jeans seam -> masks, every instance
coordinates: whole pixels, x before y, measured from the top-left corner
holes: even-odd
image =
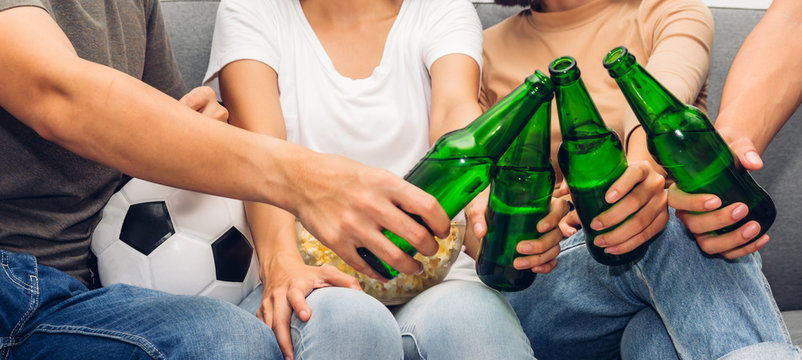
[[[141,336],[133,334],[118,331],[101,329],[96,329],[83,326],[60,325],[46,324],[40,324],[23,339],[17,343],[22,343],[35,333],[40,332],[54,334],[73,334],[102,337],[127,343],[135,346],[141,349],[153,359],[166,360],[167,358],[154,344]]]
[[[758,266],[758,271],[760,275],[762,285],[765,290],[768,294],[770,300],[773,305],[773,311],[776,323],[783,329],[783,334],[785,341],[789,344],[793,344],[791,337],[788,331],[787,326],[784,321],[777,305],[772,291],[767,279],[762,271],[761,266]],[[762,259],[755,253],[750,254],[754,258],[756,264],[762,264]]]
[[[654,308],[658,315],[662,320],[662,312],[650,285],[644,274],[639,262],[633,263],[633,268],[637,277],[644,283],[648,291],[651,304]],[[676,337],[672,328],[667,324],[663,320],[663,324],[671,339],[675,349],[680,358],[683,358],[682,354],[687,352],[682,349],[673,341]]]
[[[292,340],[292,335],[293,329],[297,334],[298,340],[298,344],[297,349],[291,340],[291,345],[293,345],[293,358],[295,358],[295,354],[298,354],[298,360],[302,360],[303,356],[304,344],[303,333],[300,328],[296,327],[297,326],[290,325],[290,336]]]
[[[415,346],[415,350],[417,354],[420,359],[426,359],[426,358],[421,352],[421,348],[416,338],[413,333],[409,332],[401,332],[401,337],[407,336],[411,338]]]
[[[22,280],[18,278],[10,272],[10,268],[8,258],[8,253],[4,251],[2,253],[2,267],[5,274],[13,283],[30,291],[37,291],[31,285],[25,284]]]

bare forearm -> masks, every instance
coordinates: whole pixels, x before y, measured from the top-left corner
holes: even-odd
[[[762,153],[776,134],[799,105],[802,100],[802,40],[802,2],[795,0],[775,0],[759,23],[747,37],[732,64],[723,89],[719,116],[714,125],[725,138],[731,138],[746,136],[754,143],[758,151]]]

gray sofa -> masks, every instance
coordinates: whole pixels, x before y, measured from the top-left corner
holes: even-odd
[[[753,174],[772,196],[778,208],[778,216],[770,232],[772,240],[761,252],[764,270],[795,343],[802,346],[802,265],[799,261],[802,250],[802,242],[796,241],[797,231],[802,231],[802,185],[802,148],[799,140],[802,136],[802,111],[797,111],[773,142],[764,155],[765,168]],[[218,0],[161,0],[170,37],[185,81],[189,87],[199,86],[205,72]],[[710,88],[709,107],[711,119],[715,119],[722,87],[730,64],[743,39],[763,14],[763,10],[753,10],[712,8],[716,26],[712,66],[710,76]],[[505,8],[485,3],[477,3],[476,7],[485,28],[517,12],[516,8]]]

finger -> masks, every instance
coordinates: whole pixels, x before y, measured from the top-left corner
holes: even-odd
[[[646,177],[644,178],[639,178],[632,177],[626,173],[619,180],[629,176],[631,181],[637,181],[636,186],[622,197],[618,197],[617,192],[625,188],[630,183],[618,184],[618,181],[611,187],[620,186],[619,190],[609,190],[606,201],[612,200],[608,194],[616,194],[614,198],[617,202],[607,210],[595,217],[591,222],[590,227],[595,230],[600,230],[614,226],[624,221],[633,214],[640,211],[649,202],[657,198],[661,199],[662,204],[665,204],[666,195],[664,190],[665,179],[659,174],[646,170],[641,170]],[[643,169],[644,166],[632,167],[632,173],[637,173],[639,169]]]
[[[423,265],[409,255],[405,253],[385,236],[380,231],[375,233],[364,239],[363,244],[368,251],[394,269],[406,274],[419,274],[423,272]],[[360,258],[360,262],[364,262],[360,256],[356,254],[355,249],[348,249],[346,252],[349,258],[355,255]],[[437,244],[433,237],[431,241]],[[377,276],[381,277],[377,272]],[[366,273],[365,274],[370,276],[370,274]]]
[[[321,280],[325,282],[325,286],[333,286],[349,288],[360,291],[364,291],[356,278],[345,273],[333,266],[327,265],[321,267]],[[323,284],[316,284],[315,288],[323,287]]]
[[[734,203],[721,209],[705,213],[698,214],[686,213],[681,214],[680,220],[682,220],[690,231],[695,234],[702,234],[721,229],[736,223],[748,215],[749,209],[744,203]]]
[[[710,194],[690,194],[683,191],[677,187],[676,182],[675,184],[670,185],[668,191],[668,205],[678,210],[697,212],[703,212],[718,209],[722,204],[720,199],[716,195]]]
[[[553,229],[569,211],[570,207],[567,201],[559,198],[552,198],[549,207],[549,213],[538,222],[537,227],[537,231],[541,233],[545,233]]]
[[[293,352],[292,342],[290,332],[290,320],[292,312],[287,300],[286,292],[284,296],[277,296],[273,297],[274,306],[273,311],[274,315],[272,325],[271,327],[275,335],[281,350],[285,358],[292,358]]]
[[[339,248],[330,247],[332,251],[339,255],[342,260],[344,261],[355,270],[369,277],[382,282],[387,282],[388,280],[381,275],[375,270],[357,253],[356,249],[352,248],[338,249]],[[368,249],[364,249],[369,251]]]
[[[759,170],[763,165],[762,159],[753,143],[748,138],[744,137],[736,140],[729,144],[728,144],[736,158],[743,167],[749,170]]]
[[[562,239],[561,233],[558,228],[546,233],[537,239],[520,241],[516,246],[516,251],[523,255],[534,255],[543,253],[554,247],[559,247],[559,243]]]
[[[422,224],[427,226],[431,233],[441,238],[446,238],[450,232],[450,218],[437,200],[431,195],[410,183],[403,181],[401,193],[406,196],[400,196],[395,200],[397,205],[409,214],[417,215]],[[408,219],[404,219],[404,228],[412,228],[408,221],[416,222],[407,216]],[[402,237],[407,234],[403,232],[397,234]],[[384,225],[394,225],[392,222]],[[387,229],[396,232],[389,228]]]
[[[634,236],[617,245],[605,248],[605,252],[616,255],[627,253],[637,248],[646,242],[665,228],[669,218],[668,211],[659,214],[654,220],[654,221],[641,231]]]
[[[480,239],[486,235],[487,228],[485,215],[488,206],[489,190],[487,189],[475,197],[465,209],[466,222],[473,231],[476,238]]]
[[[724,234],[718,235],[709,233],[697,236],[697,241],[702,251],[710,255],[722,253],[738,248],[750,241],[760,233],[760,225],[755,221],[749,221],[734,231]]]
[[[426,256],[431,256],[435,254],[439,248],[438,244],[429,228],[425,224],[420,216],[402,211],[396,209],[381,217],[393,219],[383,225],[386,229],[402,239],[422,254]]]
[[[649,175],[649,165],[643,165],[643,162],[632,162],[624,172],[608,189],[605,194],[605,201],[611,205],[632,191],[637,185],[645,180]]]
[[[565,178],[564,177],[559,186],[553,193],[553,197],[558,198],[568,195],[570,192],[567,182]]]
[[[529,269],[543,265],[554,259],[559,255],[560,251],[559,246],[555,246],[542,253],[534,255],[522,256],[516,258],[513,262],[513,267],[518,270]]]
[[[532,271],[536,273],[544,274],[548,273],[554,269],[558,264],[558,258],[555,257],[555,258],[548,262],[549,263],[544,264],[531,268],[531,272]]]
[[[575,234],[581,226],[576,210],[570,212],[564,217],[559,221],[559,227],[564,237],[569,237]]]
[[[292,310],[297,316],[300,320],[304,322],[308,321],[311,316],[311,309],[305,299],[306,295],[301,289],[296,287],[293,287],[288,290],[287,295],[288,301],[290,306]]]
[[[184,105],[195,111],[200,111],[203,107],[203,103],[200,98],[196,93],[195,95],[195,88],[180,98],[179,102]]]
[[[666,196],[665,192],[661,191],[654,196],[640,209],[630,217],[622,222],[616,227],[608,232],[595,237],[594,244],[601,247],[606,247],[618,245],[629,240],[646,229],[651,224],[660,216],[664,215],[667,220],[668,209],[666,203]]]
[[[755,252],[761,249],[770,241],[769,235],[765,234],[753,242],[747,244],[729,251],[722,252],[721,255],[728,259],[735,259]]]

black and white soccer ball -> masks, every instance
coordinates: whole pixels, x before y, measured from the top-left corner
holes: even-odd
[[[103,286],[122,283],[183,295],[202,295],[227,301],[237,304],[259,284],[257,259],[241,201],[174,188],[133,178],[113,196],[103,210],[102,218],[92,236],[91,249],[97,258],[99,278]]]

